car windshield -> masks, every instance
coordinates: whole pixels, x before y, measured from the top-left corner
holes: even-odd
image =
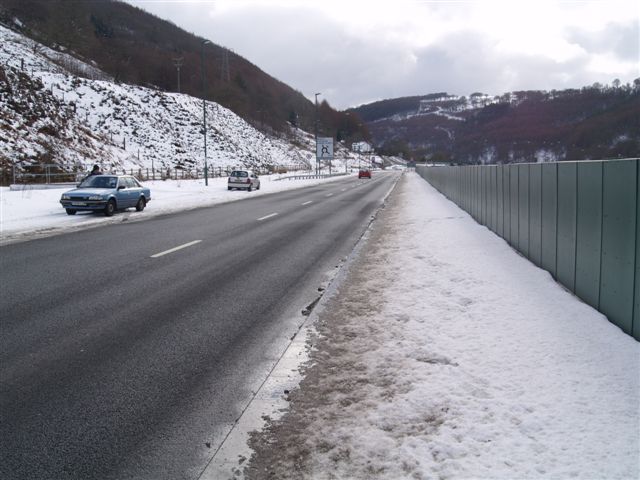
[[[244,171],[233,171],[231,174],[231,176],[236,177],[246,177],[248,176],[248,172]]]
[[[118,178],[114,176],[90,176],[84,180],[80,183],[79,188],[116,188]]]

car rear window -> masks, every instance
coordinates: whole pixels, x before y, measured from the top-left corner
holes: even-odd
[[[248,176],[248,172],[244,171],[233,171],[231,174],[231,176],[236,177],[246,177]]]

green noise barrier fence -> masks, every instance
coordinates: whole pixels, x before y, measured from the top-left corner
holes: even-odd
[[[638,192],[640,172],[640,159],[478,166],[459,166],[417,167],[416,171],[433,186],[467,212],[479,223],[485,225],[536,265],[550,272],[554,279],[605,315],[625,332],[640,341],[640,196]]]

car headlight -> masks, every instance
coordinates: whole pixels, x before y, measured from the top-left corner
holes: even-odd
[[[66,194],[63,194],[62,196],[62,200],[70,200],[70,196]]]
[[[103,196],[101,195],[92,195],[88,197],[88,200],[102,200],[103,198]]]

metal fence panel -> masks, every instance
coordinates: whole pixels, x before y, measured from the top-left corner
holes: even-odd
[[[575,162],[567,162],[558,164],[558,219],[557,242],[557,279],[571,291],[575,291],[575,257],[576,235],[576,195],[577,191],[576,178],[577,167]]]
[[[498,190],[497,183],[498,175],[497,177],[498,167],[493,165],[491,169],[491,189],[492,211],[492,222],[493,228],[491,229],[495,232],[499,231],[498,230]]]
[[[463,202],[462,204],[467,212],[470,212],[471,198],[470,170],[466,168],[462,168],[463,184]]]
[[[474,185],[474,193],[475,191],[474,200],[474,218],[481,224],[482,203],[481,188],[481,174],[480,167],[474,165],[474,179],[473,177]]]
[[[600,309],[611,321],[628,333],[632,333],[634,294],[636,236],[637,178],[637,162],[613,161],[604,163],[603,187],[602,276],[600,298]]]
[[[489,227],[493,232],[497,231],[496,219],[497,215],[496,210],[496,175],[495,173],[496,167],[491,165],[488,169],[489,177],[488,188],[489,186],[488,194],[489,206],[488,204],[489,214]]]
[[[541,241],[542,245],[541,260],[541,267],[549,271],[554,278],[557,278],[556,264],[557,258],[557,197],[558,193],[557,180],[557,170],[558,164],[542,164],[542,222]]]
[[[504,166],[499,164],[496,168],[496,217],[497,215],[496,222],[496,233],[502,237],[504,237],[504,193],[503,176]]]
[[[577,229],[575,291],[577,295],[595,308],[599,308],[600,272],[602,225],[602,162],[580,162],[577,166]]]
[[[482,182],[483,188],[483,224],[489,228],[490,228],[490,191],[490,179],[489,170],[486,166],[485,168],[481,168],[483,180]]]
[[[529,165],[529,258],[535,265],[540,266],[541,262],[542,238],[541,240],[542,230],[542,165],[533,165]]]
[[[529,164],[522,164],[517,166],[519,195],[518,232],[518,250],[527,258],[529,254]]]
[[[486,185],[487,175],[487,168],[478,167],[478,172],[479,176],[478,179],[480,187],[480,222],[483,226],[487,224],[487,189]]]
[[[491,203],[490,180],[490,171],[489,167],[482,168],[483,176],[484,199],[483,203],[484,211],[484,224],[487,228],[491,229]]]
[[[510,180],[511,174],[512,169],[506,165],[503,171],[503,198],[504,210],[503,215],[504,229],[504,233],[503,237],[507,242],[507,243],[511,244],[511,199],[510,188],[511,184]]]
[[[519,192],[518,173],[517,166],[510,168],[511,172],[510,177],[510,202],[511,206],[510,213],[510,221],[511,225],[510,234],[510,244],[516,248],[517,248],[519,235],[518,234],[518,223],[519,201]]]

